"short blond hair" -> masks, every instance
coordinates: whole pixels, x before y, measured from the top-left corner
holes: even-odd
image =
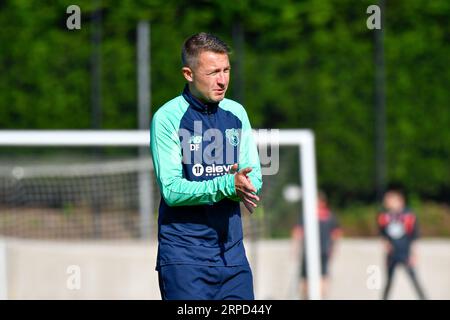
[[[211,52],[228,54],[231,52],[229,46],[224,42],[216,36],[205,32],[201,32],[190,37],[185,41],[182,50],[181,57],[183,66],[188,67],[193,67],[197,64],[197,59],[200,53],[206,51],[211,51]]]

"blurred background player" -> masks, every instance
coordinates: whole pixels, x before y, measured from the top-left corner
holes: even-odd
[[[328,266],[333,253],[336,240],[342,236],[342,231],[335,216],[328,206],[327,199],[325,193],[319,190],[318,197],[318,208],[317,212],[319,220],[320,251],[321,273],[321,295],[322,299],[326,298],[328,286],[329,274]],[[304,233],[302,215],[301,215],[299,223],[293,228],[292,237],[295,242],[295,247],[300,240],[302,244],[301,255],[301,266],[300,271],[301,275],[300,290],[300,294],[303,299],[307,299],[308,288],[306,266],[306,244],[304,240]]]
[[[418,281],[414,267],[416,262],[416,254],[414,246],[414,242],[418,238],[419,234],[417,219],[416,215],[405,206],[405,198],[402,192],[398,190],[390,190],[385,193],[383,201],[384,211],[378,214],[378,225],[383,241],[386,254],[387,279],[383,295],[383,299],[387,299],[389,294],[395,269],[398,264],[403,264],[406,268],[407,272],[411,279],[418,295],[420,299],[425,299],[425,295]]]

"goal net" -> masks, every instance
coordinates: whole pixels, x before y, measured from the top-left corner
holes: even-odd
[[[139,179],[141,174],[148,175],[152,184],[151,158],[120,159],[108,158],[86,161],[71,162],[63,164],[47,158],[47,163],[20,163],[1,164],[0,169],[0,232],[3,236],[29,238],[60,239],[113,239],[142,237],[140,223],[148,221],[139,216]],[[155,203],[157,195],[156,191],[147,195]],[[148,222],[145,228],[153,228]]]

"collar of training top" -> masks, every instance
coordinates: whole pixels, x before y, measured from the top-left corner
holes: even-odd
[[[183,91],[182,95],[185,100],[190,104],[190,106],[198,111],[203,112],[201,113],[211,114],[216,112],[218,107],[218,103],[208,103],[206,104],[202,102],[197,98],[192,95],[187,84],[186,84]]]

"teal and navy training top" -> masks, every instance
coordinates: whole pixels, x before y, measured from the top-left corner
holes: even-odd
[[[249,167],[253,169],[248,175],[258,194],[262,185],[260,162],[247,114],[243,106],[232,100],[224,99],[217,104],[204,104],[190,94],[187,85],[181,95],[171,100],[162,106],[153,117],[151,128],[151,148],[155,173],[162,197],[160,202],[158,224],[158,243],[157,270],[162,266],[170,264],[190,264],[210,266],[235,266],[248,264],[244,248],[240,208],[234,185],[234,175],[229,173],[231,166],[235,163],[239,163],[239,169]]]

